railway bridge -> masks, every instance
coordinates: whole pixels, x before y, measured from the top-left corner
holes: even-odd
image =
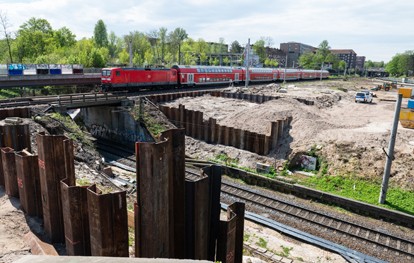
[[[88,73],[84,74],[72,74],[50,75],[9,75],[11,76],[4,75],[0,75],[0,89],[4,88],[23,87],[55,86],[80,85],[99,85],[101,81],[100,77],[100,73]]]

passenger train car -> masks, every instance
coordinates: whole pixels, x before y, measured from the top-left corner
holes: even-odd
[[[271,82],[289,80],[299,80],[304,79],[308,80],[321,78],[325,79],[329,77],[329,72],[325,70],[280,69],[272,68],[249,68],[248,74],[245,67],[200,66],[194,66],[175,65],[171,69],[149,68],[102,68],[101,85],[103,91],[123,89],[128,89],[130,90],[143,88],[162,87],[176,87],[195,86],[233,84],[244,83],[247,79],[251,82]]]

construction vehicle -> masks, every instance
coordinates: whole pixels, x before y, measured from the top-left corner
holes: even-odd
[[[378,91],[379,90],[389,91],[391,89],[396,89],[397,87],[397,82],[393,81],[394,82],[385,82],[382,84],[380,84],[370,90]]]

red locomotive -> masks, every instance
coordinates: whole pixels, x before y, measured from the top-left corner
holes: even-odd
[[[171,69],[149,68],[102,68],[101,85],[103,91],[121,89],[134,89],[158,87],[173,87],[194,86],[211,85],[236,84],[245,82],[247,78],[246,73],[246,69],[243,67],[202,66],[190,66],[175,65]],[[325,70],[280,69],[270,68],[249,68],[249,82],[271,82],[288,80],[313,79],[317,79],[321,78],[325,79],[329,77],[329,72]]]
[[[175,69],[149,68],[102,68],[101,84],[101,88],[105,91],[111,89],[121,89],[132,87],[136,89],[160,86],[170,87],[177,86],[177,72]]]

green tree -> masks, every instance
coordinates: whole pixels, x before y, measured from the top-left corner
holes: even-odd
[[[16,50],[17,56],[20,62],[33,62],[38,56],[45,55],[48,50],[50,51],[49,47],[50,43],[53,43],[53,32],[52,28],[47,20],[42,19],[31,18],[21,26],[17,33],[16,40]]]
[[[231,43],[230,52],[233,53],[240,53],[242,52],[242,48],[238,41],[236,41],[238,40],[234,41]]]
[[[167,42],[167,28],[161,27],[158,34],[159,35],[160,51],[160,55],[161,63],[165,63],[166,46]]]
[[[97,47],[107,47],[109,42],[108,40],[108,36],[106,26],[102,19],[100,19],[96,24],[94,30],[94,40]]]
[[[73,47],[76,43],[76,35],[73,34],[67,27],[63,27],[53,32],[53,38],[55,42],[57,47]]]
[[[180,28],[176,28],[173,32],[170,33],[169,38],[171,46],[172,52],[173,54],[178,52],[178,64],[182,63],[181,62],[181,46],[183,41],[188,38],[188,35],[184,29]]]
[[[9,54],[9,59],[10,63],[13,63],[13,59],[11,45],[11,38],[9,30],[10,25],[8,21],[7,15],[3,13],[0,10],[0,21],[2,28],[3,33],[6,41],[8,54]]]
[[[266,50],[264,44],[265,46],[265,41],[261,39],[261,40],[256,41],[253,46],[253,49],[255,53],[259,56],[260,63],[264,63],[266,58]]]

